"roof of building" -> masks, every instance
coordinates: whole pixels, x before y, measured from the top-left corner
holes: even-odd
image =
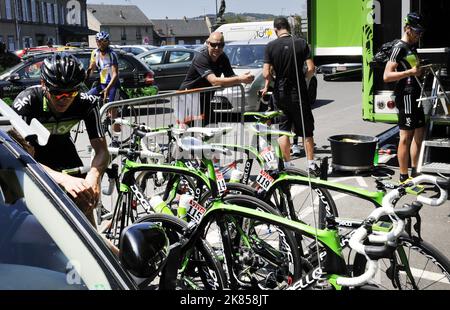
[[[101,5],[93,4],[87,4],[87,10],[98,20],[101,25],[121,25],[125,26],[138,25],[152,25],[152,23],[140,9],[135,5],[121,5],[99,4]]]
[[[151,19],[154,26],[154,30],[160,37],[173,36],[184,37],[188,37],[209,36],[210,32],[206,22],[204,19]]]

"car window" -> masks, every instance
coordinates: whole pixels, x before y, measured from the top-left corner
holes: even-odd
[[[87,70],[89,66],[90,60],[90,55],[86,54],[81,54],[83,55],[74,55],[80,60],[81,64],[82,62],[83,68]]]
[[[105,274],[95,258],[64,217],[58,212],[54,203],[44,191],[43,187],[37,182],[35,177],[29,170],[24,168],[17,159],[7,152],[1,152],[0,157],[0,289],[110,289],[110,285]]]
[[[174,63],[189,62],[193,59],[192,58],[193,53],[186,51],[172,51],[171,53],[170,51],[169,62],[170,63]]]
[[[37,61],[39,62],[29,63],[31,64],[25,66],[17,72],[19,75],[21,79],[38,79],[40,76],[40,68],[43,62],[44,61]]]
[[[119,57],[118,60],[118,66],[119,72],[124,71],[133,71],[134,69],[133,65],[126,59],[123,57]]]
[[[160,51],[162,52],[156,52],[143,57],[144,62],[148,64],[149,65],[161,64],[163,60],[164,55],[164,51]]]
[[[133,49],[132,47],[131,53],[134,53],[132,54],[137,55],[145,51],[144,49],[134,47]]]
[[[265,45],[229,45],[224,48],[224,52],[228,57],[232,66],[238,67],[261,68],[264,62],[264,53]]]

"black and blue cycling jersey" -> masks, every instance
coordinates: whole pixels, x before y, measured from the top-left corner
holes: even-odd
[[[34,117],[43,124],[50,132],[50,137],[46,146],[35,146],[35,159],[39,162],[46,165],[55,170],[59,170],[73,168],[81,166],[82,162],[75,147],[70,136],[70,130],[83,119],[85,123],[88,135],[90,140],[104,137],[104,133],[101,126],[98,102],[99,98],[83,93],[78,94],[68,109],[63,113],[57,115],[50,110],[49,103],[41,86],[34,86],[28,88],[20,93],[14,101],[12,108],[29,124]]]

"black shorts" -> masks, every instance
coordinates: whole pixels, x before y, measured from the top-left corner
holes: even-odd
[[[416,100],[420,97],[417,95],[411,94],[397,95],[395,101],[397,107],[399,111],[398,116],[398,125],[401,130],[413,130],[417,128],[421,128],[425,126],[425,117],[422,105],[421,107],[418,106],[418,102]]]
[[[294,132],[296,135],[302,137],[303,135],[302,114],[303,114],[305,134],[305,137],[313,137],[314,127],[314,118],[312,112],[311,107],[308,100],[307,95],[302,94],[302,109],[300,109],[300,104],[298,94],[296,90],[294,90],[291,95],[291,102],[282,108],[280,109],[283,111],[284,115],[280,117],[279,124],[279,129],[281,130]]]

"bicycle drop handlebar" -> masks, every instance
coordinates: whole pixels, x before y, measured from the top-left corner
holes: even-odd
[[[433,176],[427,175],[421,175],[402,185],[398,188],[390,192],[383,198],[382,207],[374,210],[367,218],[362,226],[355,231],[349,241],[349,246],[358,253],[366,257],[368,265],[366,272],[359,276],[354,278],[340,277],[335,280],[337,284],[343,286],[359,286],[365,284],[373,278],[378,269],[377,258],[372,260],[374,252],[382,252],[384,246],[378,247],[364,245],[366,238],[372,243],[383,243],[396,240],[402,233],[405,226],[404,222],[396,213],[394,206],[394,201],[404,195],[405,188],[423,183],[431,183],[437,186],[440,190],[440,196],[437,198],[428,198],[421,195],[417,197],[417,201],[433,206],[437,206],[443,204],[447,198],[447,191],[442,188],[450,185],[450,180],[447,180]],[[381,235],[376,235],[372,234],[372,225],[378,221],[384,215],[390,216],[393,221],[394,227],[389,233]],[[413,204],[398,210],[402,215],[410,213],[414,214],[421,205]]]

